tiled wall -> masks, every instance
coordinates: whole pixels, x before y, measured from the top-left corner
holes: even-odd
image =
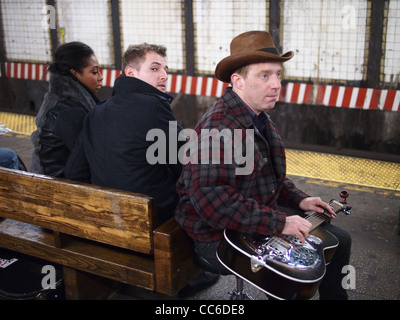
[[[193,5],[193,9],[194,25],[196,37],[195,41],[196,49],[195,55],[196,67],[196,71],[200,73],[213,73],[218,62],[229,54],[230,43],[233,37],[245,31],[254,30],[264,30],[268,29],[268,21],[267,10],[269,2],[264,0],[246,0],[238,1],[224,0],[214,1],[194,0]]]
[[[309,1],[299,0],[284,1],[282,13],[283,19],[282,29],[283,51],[291,50],[295,52],[295,56],[289,63],[285,64],[287,77],[301,79],[316,79],[349,80],[359,81],[364,79],[366,74],[364,67],[368,45],[366,37],[367,31],[367,0],[347,0],[327,1],[313,0]]]
[[[169,68],[173,73],[188,75],[186,57],[188,53],[187,32],[185,17],[185,5],[192,3],[193,31],[193,49],[194,73],[189,76],[213,76],[216,64],[229,53],[230,40],[239,33],[253,29],[264,30],[269,28],[271,18],[278,18],[269,16],[271,5],[277,3],[265,0],[119,0],[121,49],[117,52],[123,52],[130,44],[144,42],[163,44],[168,48]],[[366,79],[369,41],[369,32],[375,28],[371,25],[371,1],[365,0],[280,0],[280,43],[283,52],[290,50],[295,51],[295,57],[286,64],[286,76],[291,81],[353,85]],[[49,16],[45,0],[0,0],[5,61],[40,63],[51,62],[51,44],[50,29],[43,27],[43,23]],[[83,41],[93,48],[101,65],[107,68],[115,68],[115,59],[111,11],[111,0],[54,0],[57,39],[60,43],[76,40]],[[400,71],[400,0],[386,0],[383,33],[382,38],[384,42],[381,66],[379,77],[387,89],[398,89]]]
[[[384,69],[382,74],[385,82],[393,82],[400,83],[400,1],[390,1],[389,5],[389,9],[387,13],[387,28],[385,45],[384,58],[385,56],[384,65]]]
[[[100,64],[106,66],[113,66],[113,49],[110,8],[108,0],[86,0],[82,1],[70,0],[57,0],[55,5],[57,12],[57,27],[59,34],[59,38],[61,43],[73,41],[80,41],[85,43],[93,49],[97,57]]]
[[[136,44],[145,42],[150,43],[160,44],[167,47],[168,63],[170,69],[179,71],[184,69],[184,30],[183,19],[182,2],[174,0],[120,0],[121,30],[123,52],[131,44]]]
[[[46,5],[45,0],[25,1],[27,0],[17,0],[11,1],[1,1],[1,9],[3,25],[3,41],[6,51],[6,58],[9,60],[14,60],[38,62],[45,62],[51,60],[51,52],[49,32],[48,29],[43,27],[42,21],[45,16],[41,11]]]

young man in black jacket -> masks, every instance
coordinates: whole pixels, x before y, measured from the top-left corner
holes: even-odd
[[[139,45],[131,45],[125,52],[123,58],[123,75],[116,79],[111,97],[91,111],[85,119],[83,129],[69,158],[65,171],[66,179],[88,182],[99,186],[119,189],[148,195],[155,199],[160,223],[172,217],[178,201],[176,189],[176,182],[180,175],[182,166],[178,159],[178,151],[186,141],[178,136],[182,129],[177,123],[170,105],[173,99],[170,95],[166,94],[166,84],[168,77],[168,68],[165,46],[144,43]],[[193,293],[214,283],[218,280],[218,276],[207,273],[201,273],[199,277],[195,279],[185,288],[185,292]]]
[[[111,97],[103,103],[98,105],[85,119],[84,126],[76,147],[69,158],[65,174],[68,179],[92,183],[96,185],[145,194],[155,198],[160,222],[164,221],[171,217],[177,204],[176,183],[182,168],[179,161],[169,161],[169,146],[160,151],[157,159],[148,149],[157,142],[152,132],[158,133],[164,136],[166,142],[173,140],[177,150],[184,141],[178,141],[177,135],[182,129],[177,123],[170,106],[173,98],[165,93],[168,76],[168,70],[165,46],[142,44],[130,46],[124,54],[123,59],[123,75],[116,79]]]

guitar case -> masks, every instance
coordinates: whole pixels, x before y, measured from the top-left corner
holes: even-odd
[[[6,249],[0,248],[0,300],[62,300],[65,298],[61,267],[53,263],[16,252],[11,251]],[[47,285],[50,274],[54,279],[52,286],[54,289]],[[55,270],[55,278],[53,275]],[[49,267],[52,273],[48,270]]]

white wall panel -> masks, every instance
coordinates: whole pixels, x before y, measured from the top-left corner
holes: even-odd
[[[325,0],[285,0],[282,5],[283,27],[282,42],[283,52],[291,50],[295,52],[294,58],[285,64],[286,73],[288,77],[300,78],[348,80],[363,80],[365,75],[364,65],[367,43],[366,39],[367,25],[367,0],[339,0],[335,1]]]
[[[241,33],[252,30],[267,30],[268,1],[262,0],[244,0],[240,1],[234,0],[220,0],[216,1],[210,0],[194,0],[193,5],[194,9],[195,47],[195,58],[197,71],[201,73],[213,73],[218,62],[230,54],[230,43],[233,38]]]
[[[398,84],[400,81],[400,1],[393,1],[393,0],[389,2],[389,9],[387,21],[386,43],[385,47],[384,74],[384,81],[390,83]]]
[[[113,45],[111,19],[111,10],[108,0],[87,0],[83,1],[69,0],[56,0],[56,6],[58,22],[58,27],[60,30],[60,42],[81,41],[88,45],[94,50],[99,62],[103,66],[111,66],[113,63]]]
[[[144,42],[163,45],[167,48],[168,64],[170,70],[184,70],[184,34],[182,1],[178,0],[120,0],[121,32],[123,44],[123,51],[125,51],[130,44],[139,44]]]
[[[3,38],[6,54],[6,59],[11,61],[14,60],[22,61],[43,62],[43,63],[51,61],[50,33],[48,28],[41,23],[45,18],[46,12],[45,8],[46,4],[45,0],[23,1],[25,0],[1,0],[1,7],[3,26]],[[42,13],[43,8],[45,11]]]

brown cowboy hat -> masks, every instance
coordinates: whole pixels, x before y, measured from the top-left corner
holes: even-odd
[[[294,53],[290,51],[282,55],[279,55],[272,38],[269,32],[263,31],[248,31],[237,36],[231,41],[230,48],[231,55],[221,60],[216,67],[215,73],[217,78],[222,81],[229,83],[231,74],[240,67],[250,64],[268,61],[278,61],[285,62],[293,57]]]

